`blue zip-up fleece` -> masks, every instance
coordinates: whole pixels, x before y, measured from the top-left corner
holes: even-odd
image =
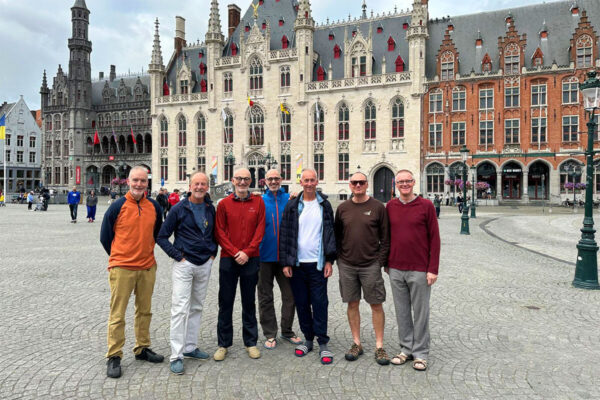
[[[275,196],[272,191],[269,191],[262,196],[265,206],[265,219],[266,217],[265,231],[262,242],[260,244],[259,249],[261,262],[277,262],[279,259],[279,237],[280,223],[284,209],[289,200],[290,195],[280,188]]]
[[[79,204],[80,200],[80,192],[76,191],[77,192],[70,191],[68,194],[67,201],[68,199],[68,204]]]
[[[290,200],[286,206],[281,220],[279,250],[280,257],[279,262],[282,267],[299,265],[298,258],[298,243],[299,217],[304,207],[302,191],[297,198]],[[328,201],[326,195],[317,192],[316,196],[320,206],[323,220],[322,227],[322,233],[317,268],[319,271],[323,270],[326,261],[333,263],[337,257],[335,236],[334,229],[334,219],[332,206]]]
[[[216,256],[218,248],[214,234],[214,225],[216,212],[208,193],[204,199],[206,205],[205,212],[205,217],[208,224],[203,234],[201,229],[197,224],[188,197],[182,200],[172,207],[158,234],[157,243],[169,257],[178,261],[185,259],[196,265],[202,265],[211,257]],[[175,239],[173,244],[168,240],[174,231]]]

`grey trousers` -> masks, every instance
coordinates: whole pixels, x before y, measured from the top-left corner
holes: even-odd
[[[430,337],[429,328],[429,304],[431,288],[427,283],[426,272],[408,271],[403,271],[390,268],[389,274],[396,314],[401,350],[404,354],[417,358],[427,360],[429,352]]]
[[[257,290],[259,306],[259,316],[261,327],[266,338],[275,338],[278,331],[276,313],[275,313],[273,289],[274,287],[274,279],[276,279],[281,293],[281,334],[286,337],[292,337],[296,336],[292,328],[295,310],[295,304],[289,280],[283,273],[282,267],[276,262],[261,262],[260,266]]]

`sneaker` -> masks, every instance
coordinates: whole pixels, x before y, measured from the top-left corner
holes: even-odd
[[[375,358],[376,362],[380,365],[389,365],[390,363],[390,359],[387,354],[385,350],[382,348],[377,348],[375,352]]]
[[[358,345],[354,342],[351,347],[347,353],[345,355],[345,359],[349,361],[353,361],[358,360],[359,356],[363,354],[363,350],[362,345]]]
[[[144,360],[153,363],[162,363],[164,360],[164,356],[156,354],[156,353],[149,348],[143,348],[140,354],[135,355],[135,359],[138,360]]]
[[[198,348],[197,348],[191,352],[183,353],[184,358],[204,359],[208,359],[210,357],[209,354],[203,351]]]
[[[215,352],[213,357],[215,361],[223,361],[225,358],[227,354],[227,348],[223,347],[219,347],[216,352]]]
[[[255,346],[248,346],[250,347],[246,347],[246,349],[250,358],[255,359],[261,358],[260,357],[261,355],[259,349]]]
[[[121,366],[120,364],[121,358],[117,356],[112,356],[107,362],[107,377],[112,378],[120,378],[122,373],[121,370]]]
[[[170,371],[174,374],[178,375],[182,375],[184,372],[184,367],[183,362],[181,359],[177,359],[177,360],[171,362],[170,365]]]

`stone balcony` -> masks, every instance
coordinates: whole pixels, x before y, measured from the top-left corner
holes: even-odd
[[[197,102],[208,102],[208,95],[207,91],[202,93],[181,94],[177,94],[166,96],[159,96],[156,100],[156,104],[169,104],[167,103],[179,104]]]
[[[400,83],[409,83],[411,78],[410,72],[402,72],[400,73],[393,73],[378,75],[357,77],[351,78],[346,78],[338,80],[330,80],[306,83],[305,88],[306,92],[310,93],[326,91],[350,89],[364,87],[382,87],[392,85],[396,85]]]

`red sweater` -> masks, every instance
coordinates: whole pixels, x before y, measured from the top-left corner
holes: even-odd
[[[389,219],[391,236],[388,266],[394,269],[426,272],[438,274],[440,250],[440,240],[439,229],[435,209],[431,201],[418,197],[411,202],[404,204],[398,199],[394,199],[387,203],[386,207]]]
[[[236,198],[234,193],[221,200],[218,205],[216,215],[215,235],[219,244],[222,248],[221,257],[233,257],[237,252],[242,251],[249,257],[259,257],[259,246],[264,235],[265,225],[265,206],[261,196],[251,194],[248,200],[242,201]]]

